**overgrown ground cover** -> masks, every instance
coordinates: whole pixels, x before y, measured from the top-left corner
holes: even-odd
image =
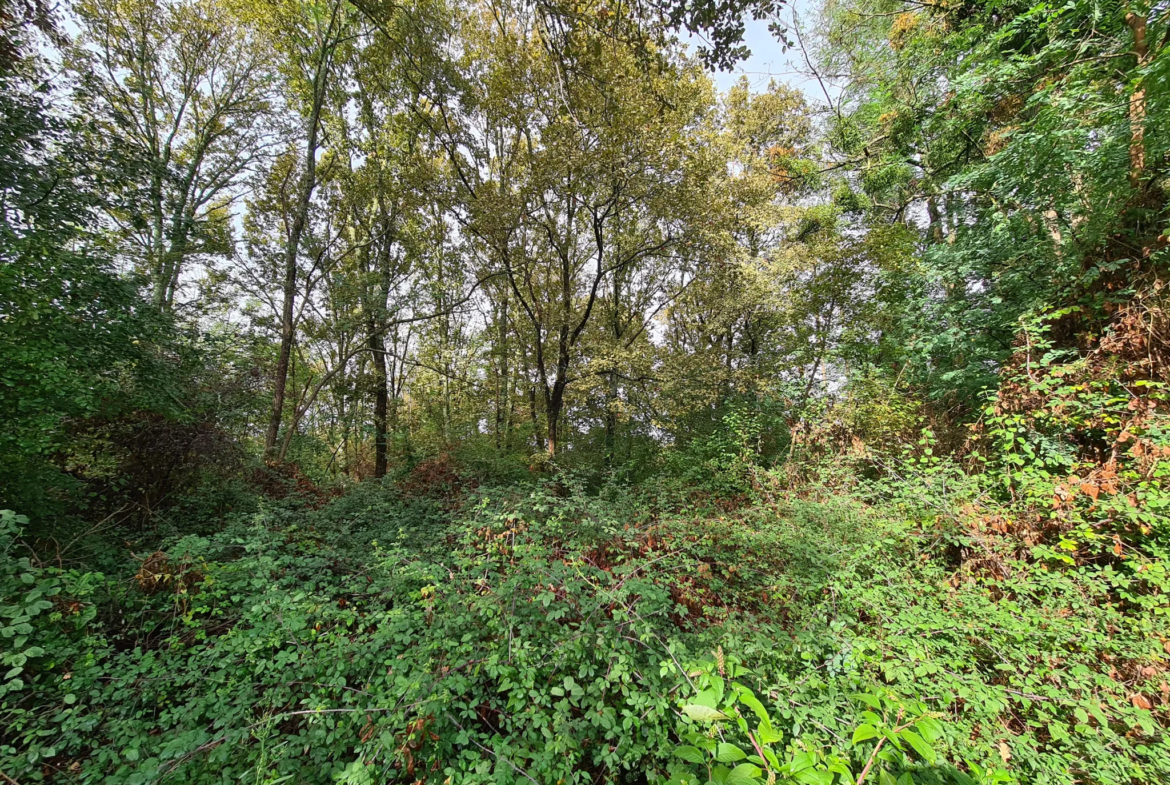
[[[1138,614],[1118,595],[1113,574],[1018,550],[974,527],[970,511],[984,492],[954,468],[932,459],[887,493],[861,483],[850,492],[770,492],[768,472],[753,471],[751,501],[718,505],[696,489],[662,484],[587,490],[565,478],[427,497],[370,482],[314,510],[320,499],[292,497],[234,517],[221,532],[173,538],[160,552],[105,574],[57,569],[20,558],[20,519],[6,515],[4,772],[18,781],[145,782],[442,782],[746,782],[774,777],[812,783],[851,782],[1156,782],[1170,776],[1170,747],[1165,739],[1167,628],[1160,598]]]

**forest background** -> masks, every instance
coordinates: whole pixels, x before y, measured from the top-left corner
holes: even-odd
[[[1167,230],[1170,7],[1163,2],[976,0],[829,0],[818,7],[763,0],[610,3],[599,0],[76,0],[4,0],[0,17],[0,779],[24,782],[844,783],[1154,783],[1170,779],[1170,574]],[[800,72],[799,83],[744,79],[716,88],[767,28],[771,50]]]

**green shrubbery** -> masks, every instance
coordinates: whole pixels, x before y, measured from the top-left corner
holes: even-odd
[[[973,504],[986,519],[998,503],[976,483],[956,488],[948,462],[928,456],[901,464],[899,477],[869,489],[807,501],[773,491],[762,469],[756,501],[729,513],[671,482],[587,494],[568,479],[477,490],[452,512],[449,501],[404,497],[393,487],[367,483],[317,511],[290,499],[238,516],[218,534],[180,537],[118,576],[72,573],[15,558],[19,520],[6,516],[10,568],[3,575],[5,691],[1,698],[3,771],[21,781],[444,782],[749,781],[846,782],[878,782],[1153,782],[1170,776],[1162,718],[1165,615],[1133,611],[1116,591],[1116,571],[1033,556],[970,526]],[[1141,609],[1165,608],[1158,586],[1145,586]]]

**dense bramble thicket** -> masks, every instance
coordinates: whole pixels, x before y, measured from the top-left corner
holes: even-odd
[[[1170,305],[1167,195],[1170,190],[1170,16],[1164,3],[828,0],[810,28],[778,2],[443,0],[78,0],[65,8],[0,0],[0,781],[25,783],[444,783],[804,785],[1128,785],[1170,782]],[[743,55],[741,15],[769,20],[823,88],[824,103],[777,83],[717,91],[701,63],[727,65]],[[708,36],[697,61],[671,36],[679,27]]]

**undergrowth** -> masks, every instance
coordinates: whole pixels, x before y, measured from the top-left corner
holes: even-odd
[[[933,459],[903,466],[904,483],[808,497],[762,490],[736,510],[710,505],[675,485],[608,486],[593,496],[569,480],[464,491],[458,505],[369,483],[315,510],[280,501],[235,517],[219,534],[180,537],[114,575],[65,570],[22,555],[20,518],[5,515],[1,771],[20,782],[665,782],[942,782],[1133,783],[1168,779],[1165,597],[1147,589],[1138,614],[1118,594],[1116,572],[995,545],[972,521],[986,520],[994,500],[978,486],[948,486],[949,464]]]

